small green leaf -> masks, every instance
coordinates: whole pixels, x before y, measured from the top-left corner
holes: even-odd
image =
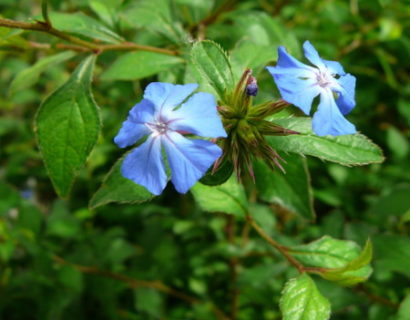
[[[253,42],[257,46],[265,46],[267,50],[272,50],[276,56],[277,54],[277,47],[281,45],[286,47],[291,54],[297,58],[299,58],[301,52],[299,43],[293,31],[286,27],[280,19],[274,18],[266,12],[259,12],[255,11],[250,14],[237,14],[233,19],[235,28],[234,32],[237,33],[238,38],[244,39],[248,39]]]
[[[81,228],[80,224],[80,220],[70,214],[66,205],[63,201],[59,200],[55,202],[54,201],[51,213],[47,218],[46,231],[47,235],[51,235],[55,237],[67,239],[78,237],[80,233]]]
[[[67,289],[71,290],[75,292],[81,292],[83,288],[84,283],[83,274],[79,270],[74,267],[70,265],[63,265],[58,271],[58,275],[59,285],[61,284],[63,288],[61,289]]]
[[[259,197],[266,202],[275,203],[281,206],[303,218],[313,220],[315,216],[313,205],[313,196],[310,181],[310,176],[305,158],[297,155],[281,155],[284,160],[283,166],[286,172],[286,174],[278,170],[272,171],[265,163],[258,161],[255,165],[255,169],[256,185],[259,192]]]
[[[374,235],[372,238],[375,248],[375,257],[374,262],[376,270],[382,270],[385,272],[397,272],[410,278],[410,237],[405,235],[383,234],[378,235]]]
[[[7,213],[11,208],[19,206],[21,199],[19,192],[10,185],[5,182],[1,180],[0,181],[0,195],[1,193],[0,202],[0,218],[7,216]]]
[[[168,0],[140,0],[130,2],[130,6],[125,7],[122,15],[128,23],[136,27],[146,29],[154,33],[166,38],[172,42],[179,45],[183,42],[185,42],[189,39],[189,35],[182,27],[181,23],[174,17],[172,8],[173,4]]]
[[[93,39],[98,39],[110,43],[117,43],[124,40],[123,38],[96,20],[80,12],[74,13],[64,13],[50,12],[49,14],[53,27],[59,30],[67,32],[81,35]]]
[[[335,136],[318,136],[312,133],[311,126],[311,119],[302,117],[295,117],[284,119],[275,119],[273,122],[288,129],[295,130],[301,134],[296,135],[266,137],[269,143],[275,150],[302,154],[307,155],[314,156],[324,160],[335,162],[346,166],[363,165],[374,163],[380,163],[384,161],[382,150],[365,136],[361,134]]]
[[[58,54],[46,57],[42,59],[37,62],[32,66],[26,69],[21,72],[15,77],[11,83],[9,91],[12,96],[21,90],[29,87],[36,83],[41,73],[50,68],[58,64],[70,59],[75,56],[75,53],[71,51],[67,51]]]
[[[401,303],[396,317],[395,320],[407,320],[409,319],[410,311],[410,293],[407,293],[406,297],[405,298]]]
[[[285,27],[281,21],[263,12],[252,12],[252,14],[241,14],[233,16],[234,26],[234,32],[240,40],[230,54],[234,70],[234,75],[241,75],[245,68],[252,68],[255,74],[261,71],[264,66],[269,62],[277,59],[277,47],[281,45],[287,48],[288,52],[297,58],[300,57],[300,45],[296,37],[292,31]]]
[[[280,306],[283,316],[283,320],[325,320],[329,319],[331,309],[329,301],[324,297],[321,294],[317,288],[315,282],[305,273],[296,278],[292,279],[287,282],[283,291],[280,301]]]
[[[77,171],[84,165],[89,154],[96,143],[100,129],[100,118],[98,108],[94,101],[91,91],[91,87],[92,74],[95,61],[95,56],[90,56],[79,65],[67,82],[47,98],[42,104],[38,112],[35,120],[36,132],[39,146],[47,169],[55,189],[60,196],[67,196],[69,192]]]
[[[122,55],[102,74],[101,79],[104,80],[135,80],[147,77],[169,69],[176,65],[184,62],[184,60],[178,57],[151,52],[141,51],[133,52]]]
[[[216,91],[220,98],[224,101],[226,100],[226,94],[233,90],[234,80],[232,70],[228,56],[219,45],[212,41],[206,40],[195,43],[192,49],[191,54],[192,62],[200,73]]]
[[[371,242],[368,240],[365,247],[358,257],[351,261],[344,267],[332,270],[330,270],[320,273],[323,278],[337,283],[343,286],[351,286],[364,281],[369,277],[372,272],[372,268],[368,264],[370,263],[372,256],[372,251],[373,253]]]
[[[370,241],[367,242],[365,247],[362,251],[357,244],[351,241],[340,240],[334,239],[328,236],[325,236],[317,240],[308,244],[294,247],[289,252],[305,265],[310,267],[323,268],[324,270],[317,272],[324,278],[344,286],[350,286],[366,280],[373,271],[369,264],[372,257],[372,246]]]
[[[245,69],[249,68],[253,70],[254,75],[258,74],[267,63],[277,59],[277,47],[272,45],[268,46],[260,45],[251,40],[239,42],[237,46],[233,50],[230,55],[231,57],[234,74],[239,78]]]
[[[229,161],[223,161],[220,165],[216,172],[212,173],[213,169],[212,166],[208,171],[200,180],[201,183],[210,186],[214,186],[222,184],[228,180],[231,176],[233,172],[233,166],[231,162]]]
[[[90,8],[98,15],[100,19],[109,25],[112,26],[114,25],[118,16],[117,12],[122,3],[122,0],[90,0],[89,3]]]
[[[161,294],[154,289],[150,288],[141,287],[134,290],[135,296],[135,306],[138,311],[146,313],[153,317],[157,319],[162,318],[163,298]]]
[[[41,4],[42,14],[43,18],[46,23],[50,23],[50,21],[48,11],[48,0],[42,0]]]
[[[205,211],[212,212],[221,212],[231,214],[242,217],[247,213],[248,204],[245,192],[242,185],[238,183],[236,177],[231,176],[224,184],[214,187],[208,186],[198,183],[191,189],[193,195],[200,208]]]
[[[387,131],[387,143],[394,156],[399,159],[404,159],[408,155],[410,147],[408,140],[405,135],[396,128],[392,126]]]
[[[122,157],[114,165],[105,178],[101,186],[93,196],[89,204],[90,208],[95,208],[112,202],[123,203],[140,203],[152,199],[154,196],[142,186],[137,184],[130,180],[123,177],[121,171]]]

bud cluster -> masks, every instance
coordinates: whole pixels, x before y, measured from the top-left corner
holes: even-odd
[[[246,69],[236,86],[230,101],[224,105],[218,106],[218,110],[221,115],[224,126],[228,136],[222,143],[222,147],[224,151],[223,156],[215,163],[213,172],[217,171],[221,163],[227,161],[232,163],[238,179],[240,179],[243,174],[248,173],[254,180],[254,173],[252,163],[255,157],[261,158],[273,169],[277,167],[284,171],[280,162],[281,158],[277,152],[269,145],[264,136],[268,135],[284,135],[297,134],[297,132],[281,127],[269,121],[265,120],[265,118],[281,111],[289,105],[285,100],[271,101],[259,105],[253,106],[252,102],[252,98],[257,95],[258,90],[257,81],[252,75],[252,70]]]

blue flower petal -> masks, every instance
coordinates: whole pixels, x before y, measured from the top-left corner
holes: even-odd
[[[222,150],[215,144],[204,140],[189,140],[185,138],[177,132],[169,132],[163,139],[163,143],[165,148],[171,170],[171,179],[177,191],[181,193],[186,193],[205,173],[208,169],[222,154]]]
[[[355,92],[356,78],[350,74],[346,74],[346,75],[339,78],[338,81],[343,90],[339,92],[339,96],[337,100],[336,99],[336,103],[343,115],[345,115],[349,113],[354,107],[356,103],[355,100]]]
[[[125,158],[122,165],[121,170],[123,176],[143,186],[155,195],[161,194],[167,183],[167,178],[161,152],[161,139],[158,137],[153,137],[151,134],[145,142],[138,147],[132,150]]]
[[[342,76],[346,74],[346,73],[344,70],[344,69],[340,63],[336,61],[332,61],[323,59],[322,60],[325,65],[328,70],[329,68],[330,73]]]
[[[299,108],[307,115],[309,115],[313,99],[321,92],[320,87],[315,83],[317,82],[315,74],[311,70],[307,71],[303,69],[289,68],[290,73],[277,74],[275,71],[271,72],[271,70],[276,68],[267,67],[272,74],[283,99]]]
[[[147,122],[152,122],[154,118],[154,105],[148,100],[143,100],[134,106],[130,111],[127,120],[123,122],[122,126],[120,130],[114,139],[114,141],[120,148],[124,148],[134,144],[141,138],[146,135],[150,133],[150,131],[145,124]]]
[[[199,92],[195,94],[185,103],[178,109],[174,111],[168,121],[172,121],[169,126],[171,130],[182,131],[194,134],[199,136],[216,138],[219,137],[226,137],[227,135],[217,112],[216,101],[213,95],[208,93]]]
[[[317,51],[309,41],[305,41],[303,45],[304,53],[305,57],[314,65],[321,69],[321,68],[325,68],[324,62],[323,61],[320,57]]]
[[[334,100],[333,93],[329,90],[321,94],[321,99],[318,108],[317,112],[313,115],[312,126],[313,130],[316,134],[320,136],[331,135],[335,136],[349,134],[354,134],[356,130],[354,125],[344,118],[336,104]]]
[[[173,110],[177,106],[183,102],[198,86],[198,84],[174,85],[175,84],[157,82],[149,83],[144,92],[144,98],[150,100],[154,104],[157,111],[166,113]]]
[[[288,54],[286,50],[283,46],[279,46],[278,49],[278,53],[277,68],[303,68],[310,68],[307,65],[299,61],[289,54]]]

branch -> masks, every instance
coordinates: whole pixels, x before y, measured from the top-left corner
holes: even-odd
[[[309,270],[302,264],[292,256],[288,253],[288,249],[274,240],[255,222],[252,217],[248,214],[246,217],[250,225],[254,228],[256,232],[272,246],[284,256],[289,262],[291,264],[301,273],[303,273]]]
[[[101,53],[105,51],[146,51],[159,53],[169,55],[179,55],[179,52],[172,50],[133,43],[131,42],[124,42],[117,44],[99,44],[81,39],[54,28],[50,23],[38,21],[33,23],[29,22],[23,22],[0,18],[0,27],[37,31],[49,34],[71,43],[75,45],[76,50],[87,51],[92,51],[96,53]]]
[[[59,264],[64,265],[69,265],[73,267],[79,271],[83,273],[96,275],[113,279],[123,282],[132,288],[145,287],[151,288],[177,298],[186,302],[190,304],[197,304],[202,302],[198,299],[190,296],[184,293],[174,289],[166,285],[160,281],[154,281],[138,280],[122,274],[116,273],[110,271],[98,269],[98,268],[90,266],[85,266],[72,263],[58,256],[53,256],[53,260]],[[212,303],[212,310],[219,320],[231,320],[225,316],[223,312]]]
[[[372,293],[366,288],[364,284],[360,284],[353,290],[355,291],[366,296],[369,300],[374,302],[380,304],[396,309],[399,308],[399,304],[396,303],[389,300],[385,298]]]

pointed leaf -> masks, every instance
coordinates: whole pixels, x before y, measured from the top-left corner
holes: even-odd
[[[121,173],[121,167],[123,159],[121,157],[114,165],[105,177],[101,186],[93,196],[89,204],[90,208],[95,208],[112,202],[123,203],[139,203],[150,200],[154,197],[151,193],[142,186],[137,184],[130,180],[123,177]]]
[[[202,184],[210,186],[214,186],[223,184],[225,182],[230,178],[233,172],[233,166],[231,162],[229,161],[223,161],[215,172],[213,172],[213,167],[210,168],[203,177],[199,180]]]
[[[46,57],[42,59],[37,62],[32,66],[26,69],[21,72],[15,77],[11,83],[9,90],[12,95],[16,93],[21,90],[31,86],[36,83],[38,79],[42,72],[58,64],[70,59],[75,56],[75,52],[71,51],[66,51],[58,54]]]
[[[351,241],[339,240],[327,236],[321,238],[308,244],[295,247],[291,249],[290,253],[305,265],[311,267],[322,268],[324,269],[317,272],[324,278],[344,286],[349,286],[366,280],[372,272],[372,268],[369,264],[372,256],[372,247],[370,241],[367,242],[365,247],[362,251],[357,244]]]
[[[80,12],[75,13],[71,13],[49,12],[53,27],[59,30],[71,33],[82,35],[92,39],[98,39],[110,43],[117,43],[124,40],[123,38],[93,18],[86,15]]]
[[[192,49],[191,54],[192,62],[200,73],[206,80],[216,91],[222,100],[226,100],[224,96],[233,89],[234,83],[232,70],[228,56],[219,45],[212,41],[206,40],[195,43]]]
[[[190,36],[184,29],[178,19],[175,19],[173,12],[173,4],[168,0],[139,0],[130,2],[130,6],[125,6],[122,15],[126,19],[129,24],[139,28],[143,28],[168,39],[174,43],[179,45],[187,40]]]
[[[327,320],[330,316],[330,302],[324,297],[323,297],[317,288],[315,282],[305,273],[296,278],[292,279],[287,282],[283,291],[280,301],[280,306],[283,316],[283,320]]]
[[[284,173],[278,170],[274,171],[269,168],[265,163],[258,161],[255,166],[256,185],[259,192],[259,197],[266,202],[275,203],[298,215],[299,216],[308,220],[313,220],[315,216],[313,205],[313,198],[312,189],[310,183],[310,176],[305,158],[297,155],[282,155],[282,158],[286,161],[282,164],[287,173]]]
[[[193,195],[200,208],[205,211],[212,212],[221,212],[231,214],[242,217],[244,217],[247,212],[248,205],[246,195],[242,185],[238,183],[235,177],[232,176],[223,184],[213,187],[198,183],[191,189]]]
[[[47,169],[55,189],[60,196],[67,196],[75,177],[77,170],[83,166],[88,156],[97,140],[100,129],[100,120],[98,108],[94,101],[90,88],[95,60],[95,56],[90,56],[80,64],[65,84],[58,89],[45,100],[38,111],[35,122],[38,143]]]
[[[297,135],[277,136],[267,137],[268,142],[274,149],[318,157],[324,160],[335,162],[346,166],[363,165],[374,163],[380,163],[384,161],[382,150],[365,136],[361,134],[335,136],[318,136],[314,134],[311,129],[311,119],[302,117],[292,117],[294,118],[276,119],[273,122],[285,128],[301,132]]]
[[[141,51],[133,52],[121,55],[101,76],[102,80],[135,80],[147,77],[168,69],[184,62],[184,60],[178,57],[151,52]]]
[[[404,299],[401,303],[397,314],[395,320],[408,320],[410,313],[410,293],[407,293],[406,297]]]

